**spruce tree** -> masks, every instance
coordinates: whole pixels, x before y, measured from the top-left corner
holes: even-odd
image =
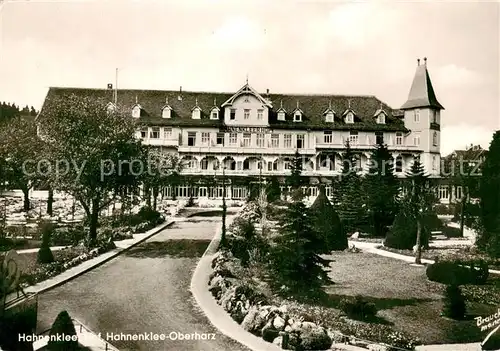
[[[353,153],[348,141],[346,144],[346,148],[342,160],[343,166],[338,184],[338,188],[340,192],[339,200],[339,214],[344,224],[345,229],[348,234],[352,233],[359,229],[361,225],[365,222],[366,218],[364,203],[365,201],[361,187],[361,179],[357,172],[356,166],[357,162],[356,155]]]
[[[371,161],[368,173],[364,180],[364,186],[367,202],[367,209],[369,213],[370,221],[374,235],[381,237],[386,235],[389,226],[393,223],[397,209],[398,181],[394,175],[393,170],[393,158],[387,147],[383,142],[379,142],[371,154]]]
[[[348,242],[347,237],[343,229],[340,217],[328,199],[325,192],[325,187],[321,185],[319,194],[310,208],[312,214],[314,219],[315,228],[320,236],[322,244],[318,252],[327,253],[333,250],[345,250],[348,246]]]
[[[272,176],[267,186],[266,193],[267,191],[267,200],[269,203],[273,203],[281,198],[281,190],[279,181],[277,177],[276,176]]]
[[[477,243],[478,247],[487,252],[493,257],[500,258],[500,131],[496,131],[494,134],[482,168],[482,174],[480,184],[481,229],[478,238]]]
[[[53,324],[49,334],[50,339],[47,345],[47,349],[50,351],[75,351],[79,349],[78,340],[76,336],[76,331],[73,323],[67,311],[64,310],[60,312]],[[58,335],[60,340],[57,340]]]
[[[293,202],[289,206],[284,217],[280,222],[279,236],[276,237],[275,244],[271,250],[269,268],[273,272],[271,284],[276,288],[281,289],[282,293],[315,295],[322,292],[322,287],[326,284],[331,283],[324,268],[328,267],[329,261],[320,257],[318,253],[318,248],[321,244],[318,233],[315,228],[312,215],[310,211],[303,202],[295,197]]]
[[[287,179],[287,183],[292,189],[292,194],[297,190],[303,185],[304,185],[305,181],[301,174],[303,169],[302,158],[297,149],[290,165],[290,174]]]
[[[407,172],[404,186],[405,194],[402,200],[400,211],[397,216],[389,234],[386,239],[385,244],[390,247],[407,248],[411,245],[416,245],[417,249],[415,262],[421,264],[421,247],[428,245],[430,230],[425,221],[426,217],[432,215],[432,207],[436,200],[433,187],[433,183],[426,173],[424,168],[419,159],[420,158],[416,158],[413,163],[411,169]]]

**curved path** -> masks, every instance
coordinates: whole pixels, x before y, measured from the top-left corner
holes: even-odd
[[[139,341],[127,340],[107,340],[121,350],[144,350],[151,351],[174,350],[218,351],[228,350],[235,351],[248,349],[217,331],[195,304],[189,289],[192,272],[220,224],[220,217],[193,217],[181,220],[136,247],[99,267],[61,286],[43,293],[39,295],[38,318],[38,332],[48,329],[60,311],[66,309],[72,317],[77,318],[105,339],[108,333],[123,334],[156,333],[174,336],[178,333],[194,335],[199,340],[143,340]],[[214,339],[200,340],[208,334],[214,334]]]

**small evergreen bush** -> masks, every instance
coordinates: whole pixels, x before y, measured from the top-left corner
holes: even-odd
[[[489,274],[488,266],[486,262],[482,261],[467,261],[469,262],[461,261],[444,261],[440,262],[437,262],[427,267],[426,272],[427,277],[429,280],[448,285],[464,285],[469,284],[480,285],[485,284]]]
[[[49,336],[55,340],[59,334],[63,340],[61,341],[53,340],[49,340],[47,347],[49,351],[75,351],[79,348],[77,336],[75,328],[73,323],[67,311],[63,310],[65,311],[60,312],[53,324]]]
[[[374,318],[377,314],[377,310],[376,306],[372,303],[366,301],[362,296],[359,295],[353,298],[346,298],[341,301],[339,306],[342,311],[349,317],[354,319],[367,320]]]
[[[54,257],[50,247],[51,236],[54,230],[54,226],[48,222],[44,222],[40,224],[40,229],[42,240],[41,246],[38,252],[37,259],[38,262],[43,264],[50,263],[54,262]]]
[[[460,287],[457,285],[448,285],[445,292],[444,305],[442,315],[453,319],[460,320],[464,319],[466,310],[465,300],[462,294]]]
[[[142,220],[143,221],[149,222],[156,223],[158,222],[161,215],[158,211],[153,210],[152,208],[148,206],[144,206],[139,210],[138,215]]]
[[[407,250],[411,250],[416,243],[417,231],[417,225],[414,219],[407,216],[402,210],[396,217],[394,222],[384,241],[385,246],[397,249]],[[430,232],[425,224],[421,227],[421,245],[428,248]]]

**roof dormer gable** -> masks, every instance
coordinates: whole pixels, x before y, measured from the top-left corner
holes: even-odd
[[[277,115],[278,122],[279,121],[285,121],[286,119],[286,111],[283,107],[283,103],[281,100],[280,104],[280,108],[276,111]]]
[[[386,123],[387,113],[381,108],[375,112],[375,113],[373,117],[377,119],[377,123],[380,124],[384,124]]]
[[[345,123],[351,124],[354,123],[356,115],[354,111],[353,110],[349,108],[343,114],[344,119]]]
[[[325,119],[325,122],[334,122],[335,115],[335,111],[334,111],[331,106],[331,102],[330,100],[328,108],[323,112],[323,115]]]
[[[216,99],[214,99],[214,104],[210,111],[210,119],[216,120],[219,119],[219,114],[220,110],[218,106],[217,105]]]
[[[201,116],[202,110],[198,105],[198,100],[196,99],[195,105],[192,109],[192,119],[201,119]]]
[[[162,108],[162,118],[171,118],[172,107],[170,106],[168,102],[168,98],[166,98],[166,100],[165,104]]]
[[[263,106],[270,108],[272,108],[271,102],[263,97],[255,90],[249,86],[248,81],[247,81],[245,85],[226,101],[221,105],[223,106],[221,107],[232,106],[236,99],[241,96],[245,96],[251,95],[255,97]]]
[[[137,118],[139,118],[141,115],[142,108],[140,104],[136,103],[132,108],[132,117]]]
[[[296,122],[301,122],[302,120],[303,112],[300,108],[299,106],[299,102],[297,100],[297,105],[296,107],[293,111],[293,121]]]

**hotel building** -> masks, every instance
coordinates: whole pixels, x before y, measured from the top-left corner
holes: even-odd
[[[143,90],[114,90],[111,85],[106,89],[50,88],[45,103],[50,102],[50,97],[71,94],[107,99],[109,111],[115,109],[115,101],[130,114],[130,118],[137,119],[142,127],[137,132],[137,137],[142,139],[143,143],[167,153],[176,153],[183,161],[182,184],[173,188],[164,189],[164,196],[185,198],[191,195],[196,198],[221,198],[223,193],[221,177],[224,171],[228,198],[243,199],[247,197],[250,183],[259,179],[275,176],[282,178],[289,173],[290,161],[297,150],[305,159],[303,175],[310,178],[310,186],[304,188],[306,195],[316,197],[318,190],[317,183],[329,183],[329,179],[340,172],[342,157],[347,140],[357,156],[359,173],[366,172],[371,150],[378,141],[386,143],[393,156],[396,174],[402,178],[415,157],[419,156],[430,176],[438,177],[440,173],[440,130],[442,105],[436,99],[425,60],[421,63],[419,59],[407,101],[398,109],[392,108],[375,96],[312,94],[284,94],[269,92],[257,92],[247,83],[237,91],[232,93],[185,91],[181,88],[175,91]],[[327,196],[332,189],[327,185]]]

